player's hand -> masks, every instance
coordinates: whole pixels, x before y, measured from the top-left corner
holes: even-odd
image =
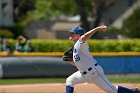
[[[104,25],[99,26],[97,27],[98,31],[103,32],[107,31],[107,27]]]

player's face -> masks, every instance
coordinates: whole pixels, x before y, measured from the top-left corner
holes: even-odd
[[[75,33],[70,33],[70,35],[69,39],[75,41],[77,41],[78,40],[80,35]]]

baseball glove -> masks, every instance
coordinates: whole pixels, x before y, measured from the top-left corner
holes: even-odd
[[[72,47],[67,49],[64,53],[63,60],[66,61],[73,61],[73,45]]]

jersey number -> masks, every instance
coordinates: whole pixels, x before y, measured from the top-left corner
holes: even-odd
[[[80,59],[79,55],[77,53],[74,57],[75,61],[79,61]]]

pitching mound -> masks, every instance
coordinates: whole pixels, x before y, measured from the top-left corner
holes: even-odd
[[[65,93],[65,84],[26,84],[22,85],[1,85],[0,88],[0,93]],[[85,84],[80,84],[75,86],[75,93],[106,93],[103,91],[95,85],[94,84],[90,84],[84,83]],[[113,85],[119,85],[131,88],[136,87],[140,88],[140,84],[128,84],[128,83],[126,84],[122,83],[124,84],[120,83],[120,84],[118,83]]]

